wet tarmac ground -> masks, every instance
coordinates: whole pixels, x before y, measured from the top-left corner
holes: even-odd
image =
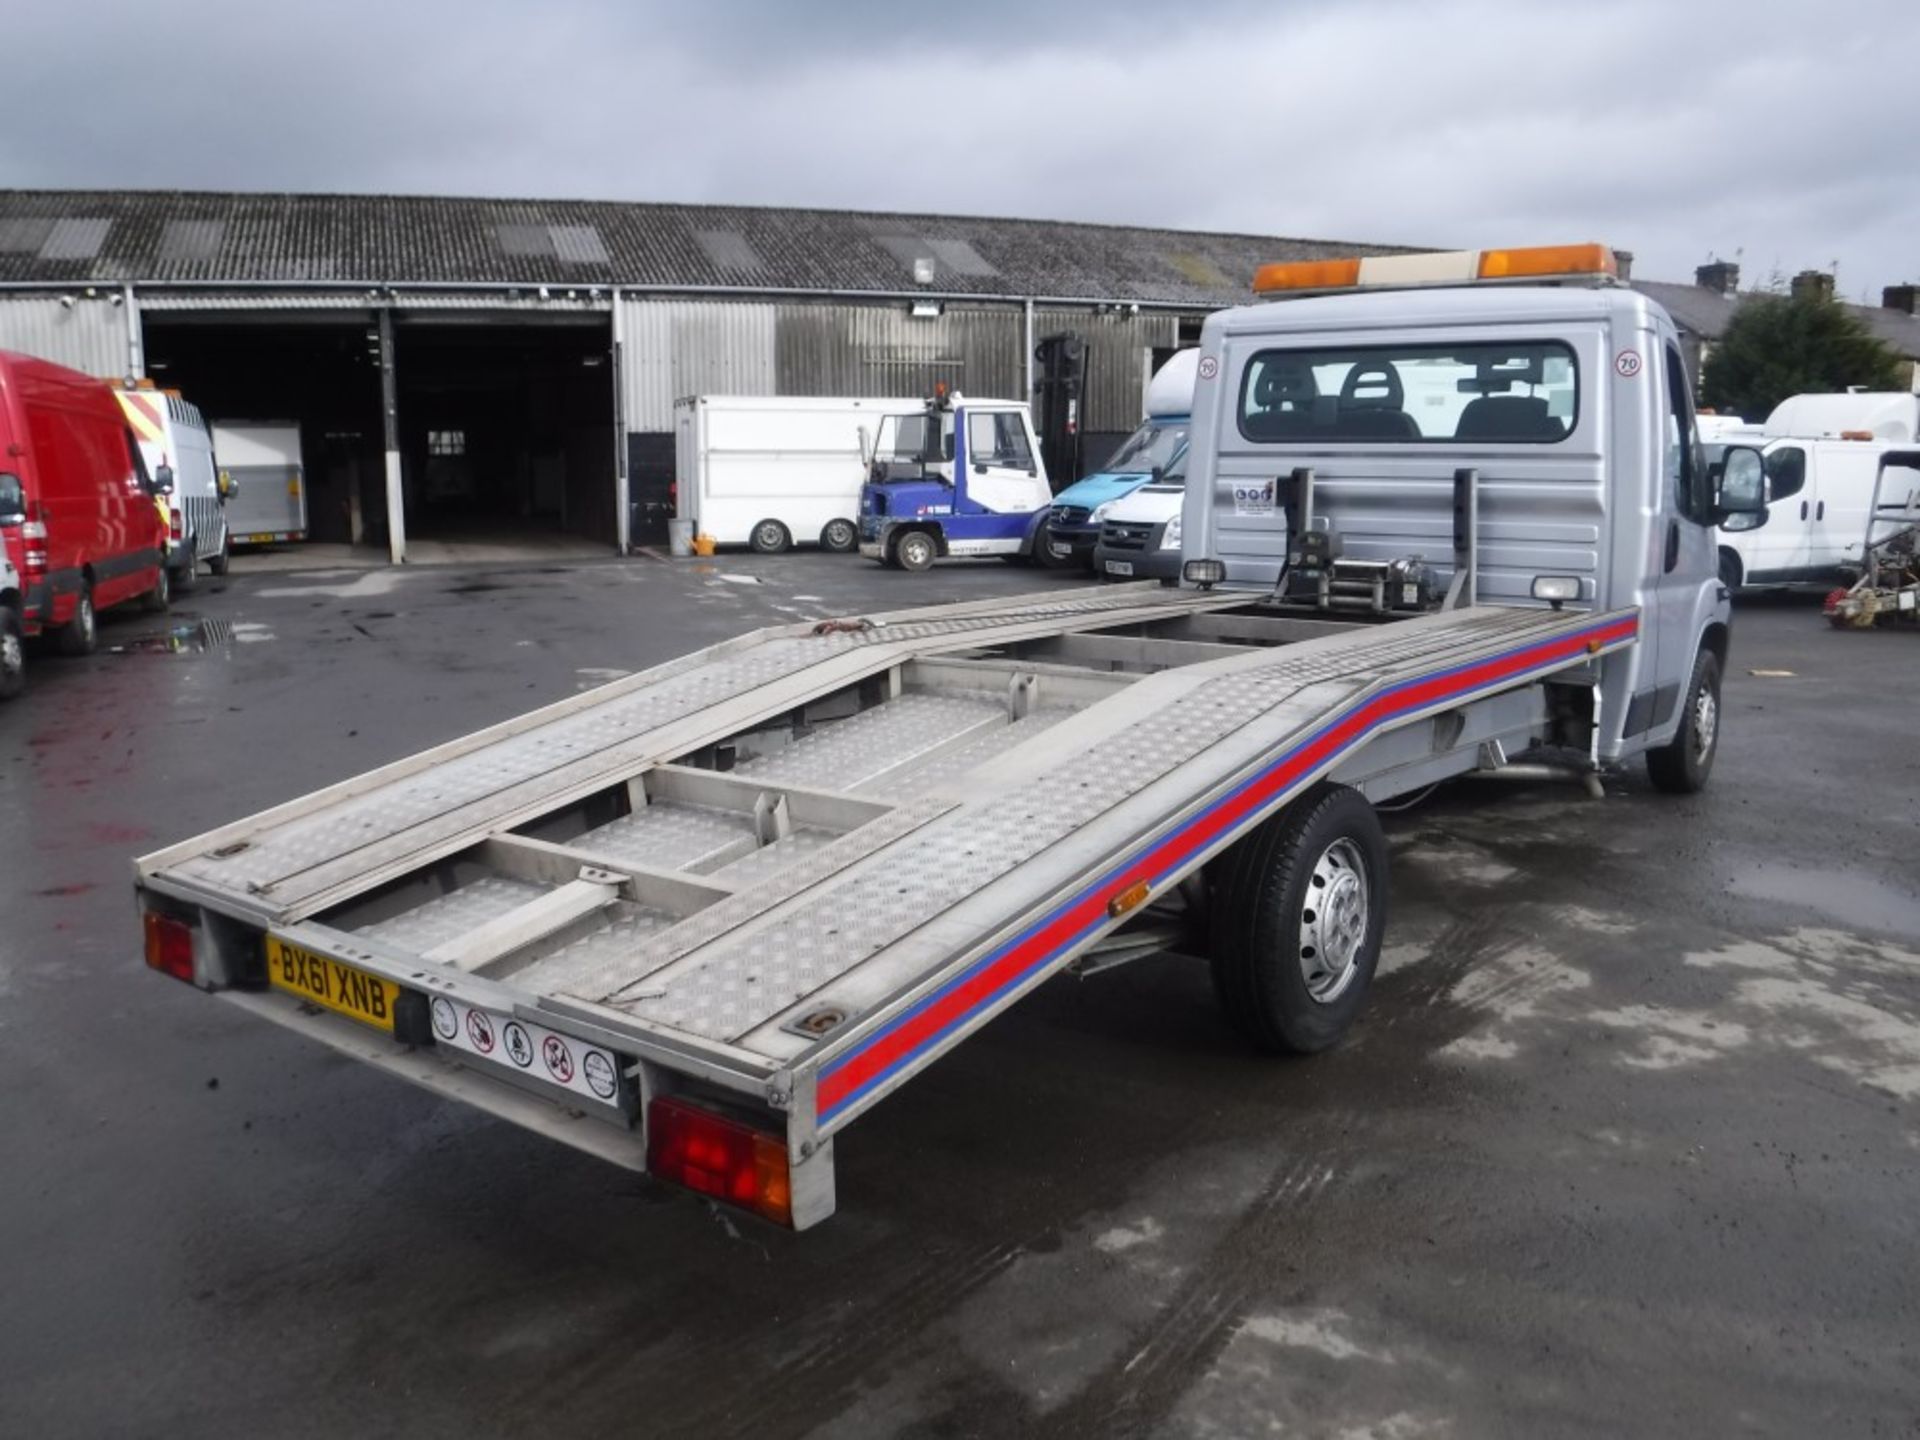
[[[130,857],[757,624],[1073,582],[987,563],[907,577],[843,557],[275,575],[206,582],[166,617],[103,616],[101,654],[82,662],[35,656],[27,696],[0,713],[0,1436],[1062,1436],[1905,1435],[1920,1427],[1920,634],[1832,634],[1804,599],[1741,605],[1712,789],[1677,801],[1624,774],[1595,802],[1576,789],[1461,782],[1390,820],[1396,888],[1384,967],[1350,1042],[1316,1061],[1278,1062],[1248,1053],[1216,1012],[1203,965],[1169,956],[1045,987],[851,1129],[838,1145],[839,1214],[802,1237],[769,1230],[370,1072],[140,966]]]

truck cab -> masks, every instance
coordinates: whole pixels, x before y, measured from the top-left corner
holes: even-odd
[[[1108,458],[1101,470],[1067,487],[1054,499],[1036,549],[1036,558],[1048,566],[1092,565],[1102,525],[1115,504],[1151,481],[1164,478],[1183,462],[1188,443],[1198,350],[1178,351],[1163,364],[1148,386],[1146,417],[1141,426]]]
[[[1719,575],[1714,525],[1760,507],[1761,461],[1757,448],[1729,444],[1711,470],[1702,454],[1676,327],[1659,304],[1617,283],[1612,253],[1596,245],[1269,265],[1254,288],[1279,301],[1222,311],[1206,321],[1198,364],[1192,457],[1183,508],[1186,582],[1266,594],[1292,607],[1372,614],[1473,604],[1638,611],[1639,643],[1593,664],[1579,730],[1594,765],[1610,765],[1643,753],[1667,788],[1698,788],[1711,761],[1730,632],[1729,594]]]
[[[996,555],[1011,559],[1029,555],[1051,492],[1027,406],[1021,402],[970,399],[954,392],[940,392],[917,413],[885,416],[880,422],[868,476],[860,497],[860,553],[890,567],[923,572],[943,557]]]

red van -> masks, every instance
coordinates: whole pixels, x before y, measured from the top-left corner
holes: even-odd
[[[0,535],[20,580],[25,634],[51,633],[66,654],[86,654],[94,649],[96,611],[143,596],[151,608],[164,610],[169,600],[168,578],[162,562],[167,533],[143,459],[108,383],[33,357],[0,351]]]

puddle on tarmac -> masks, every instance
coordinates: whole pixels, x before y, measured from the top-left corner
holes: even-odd
[[[1846,924],[1905,934],[1920,932],[1920,897],[1872,878],[1847,872],[1760,865],[1736,875],[1728,887],[1736,894],[1802,906],[1818,911]]]
[[[228,651],[235,645],[271,641],[276,637],[269,627],[257,623],[205,620],[193,623],[176,625],[160,635],[142,636],[108,648],[111,654],[203,654],[212,651]]]

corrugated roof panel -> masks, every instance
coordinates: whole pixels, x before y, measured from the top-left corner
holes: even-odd
[[[589,225],[554,225],[549,227],[554,254],[561,260],[574,263],[607,264],[610,257],[596,227]]]
[[[720,270],[734,272],[762,272],[767,268],[744,235],[736,229],[697,229],[692,232],[697,243],[708,259]]]
[[[982,257],[967,240],[948,238],[944,239],[930,239],[926,242],[943,268],[959,275],[981,277],[998,275],[999,271]]]
[[[98,254],[114,222],[103,218],[62,218],[55,221],[38,253],[42,260],[91,260]]]
[[[224,220],[175,219],[164,222],[157,257],[163,261],[206,261],[217,257],[227,228]]]
[[[44,218],[0,219],[0,253],[19,254],[36,254],[45,243],[53,227],[53,220]]]
[[[546,225],[510,222],[497,224],[493,227],[496,243],[502,254],[519,257],[553,257],[556,253],[553,228]]]

